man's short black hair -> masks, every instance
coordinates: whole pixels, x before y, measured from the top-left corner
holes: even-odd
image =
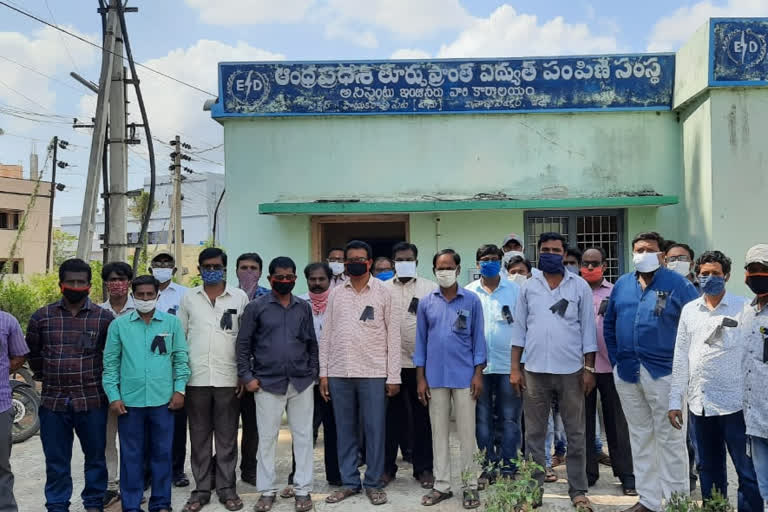
[[[161,253],[154,255],[150,261],[150,265],[157,260],[162,259],[167,259],[171,261],[171,262],[175,264],[175,258],[170,254],[166,252],[161,252]]]
[[[200,252],[198,258],[198,262],[201,267],[204,261],[218,257],[221,257],[224,266],[227,267],[227,256],[225,252],[221,249],[217,247],[209,247]]]
[[[107,281],[111,273],[116,273],[119,277],[123,277],[130,281],[133,279],[133,271],[131,266],[125,262],[121,262],[117,261],[108,263],[104,266],[101,272],[101,276],[103,281]]]
[[[345,253],[345,249],[341,247],[331,247],[327,252],[326,258],[327,257],[329,257],[332,252],[338,251],[343,252]]]
[[[371,260],[373,252],[371,246],[367,243],[363,241],[357,240],[353,240],[346,244],[344,251],[345,260],[347,257],[348,251],[352,249],[365,249],[367,253],[367,259]]]
[[[323,270],[326,274],[330,282],[333,276],[332,270],[327,262],[314,262],[307,265],[304,269],[304,274],[306,279],[309,279],[311,273],[317,270]]]
[[[59,268],[59,281],[63,283],[66,272],[83,272],[87,273],[87,279],[90,284],[92,277],[92,270],[88,263],[78,258],[72,258],[63,262]]]
[[[151,275],[142,275],[133,280],[131,284],[132,291],[135,293],[137,287],[141,285],[153,285],[157,294],[159,291],[160,282]]]
[[[631,247],[634,249],[636,243],[640,241],[655,241],[658,245],[660,251],[664,251],[666,246],[664,239],[659,233],[655,232],[643,232],[636,235],[632,241]]]
[[[388,261],[393,270],[394,268],[394,261],[390,258],[386,256],[380,256],[376,258],[375,258],[373,266],[375,267],[378,262],[382,261]]]
[[[280,256],[275,258],[270,262],[269,267],[269,275],[274,275],[276,268],[290,268],[295,275],[296,271],[296,266],[294,261],[289,257],[284,256]]]
[[[405,242],[398,242],[393,246],[392,251],[392,258],[394,258],[396,253],[409,250],[413,252],[415,258],[418,259],[418,250],[417,246],[411,243]]]
[[[688,245],[684,243],[672,242],[667,243],[665,250],[664,249],[665,254],[674,248],[681,248],[687,251],[692,262],[695,261],[695,254],[692,248]]]
[[[543,243],[548,241],[557,240],[561,242],[563,249],[566,249],[567,245],[566,238],[562,234],[554,232],[545,232],[540,235],[537,245],[537,248],[540,249]]]
[[[510,258],[505,267],[508,270],[512,266],[522,263],[525,265],[529,273],[531,272],[532,266],[531,262],[527,259],[521,256],[515,256]]]
[[[724,274],[728,274],[731,272],[732,262],[725,254],[717,250],[707,251],[700,255],[699,259],[696,262],[697,273],[701,265],[708,263],[719,263],[721,266]]]
[[[502,259],[504,254],[502,250],[494,244],[485,244],[478,248],[476,252],[476,261],[480,261],[481,258],[490,255],[494,255],[498,256],[500,260]]]
[[[565,255],[575,257],[578,262],[581,262],[582,257],[583,253],[582,252],[579,248],[575,247],[568,247],[565,252]]]
[[[242,261],[253,261],[259,265],[259,269],[263,271],[263,263],[262,259],[258,253],[252,252],[244,253],[239,256],[236,261],[236,269]]]
[[[594,250],[599,252],[601,256],[601,263],[602,261],[604,263],[607,259],[607,255],[605,251],[602,247],[598,246],[594,246],[586,249],[584,251],[580,260],[581,261],[583,260],[583,256],[586,252],[590,250]]]
[[[452,249],[448,248],[450,249],[445,249],[441,250],[434,255],[433,260],[433,269],[435,269],[437,260],[440,256],[448,254],[453,256],[453,259],[457,266],[460,265],[461,259],[460,255]]]

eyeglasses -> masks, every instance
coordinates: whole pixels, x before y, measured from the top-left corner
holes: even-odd
[[[218,270],[222,270],[226,267],[220,264],[210,264],[206,265],[201,265],[202,270],[214,271]]]
[[[588,268],[596,268],[602,266],[602,262],[588,261],[584,261],[582,264],[583,267]]]
[[[368,259],[363,257],[358,257],[360,258],[351,258],[346,260],[346,263],[365,263],[369,260]]]
[[[174,268],[174,264],[175,265],[173,261],[156,261],[151,264],[152,268]]]
[[[246,265],[242,265],[238,267],[238,271],[239,270],[260,271],[261,270],[259,266],[257,265],[252,265],[250,266]]]
[[[666,258],[667,263],[668,262],[674,262],[678,261],[685,262],[691,262],[690,256],[682,255],[680,256],[671,256]]]
[[[295,274],[291,274],[285,275],[277,274],[279,275],[273,275],[272,274],[271,279],[277,281],[294,281],[298,278]]]
[[[485,261],[500,261],[500,260],[497,255],[496,257],[495,255],[493,256],[485,256],[479,259],[481,260],[478,260],[482,262]]]
[[[330,257],[326,259],[329,262],[339,263],[343,263],[344,262],[344,258],[342,257]]]

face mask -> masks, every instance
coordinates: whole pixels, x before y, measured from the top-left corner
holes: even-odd
[[[295,285],[295,281],[284,281],[272,280],[271,283],[272,288],[277,294],[282,295],[286,295],[290,293],[293,289]]]
[[[209,285],[216,284],[220,283],[224,281],[224,270],[223,269],[219,270],[202,270],[201,275],[202,279],[204,283]]]
[[[441,288],[450,288],[455,284],[457,279],[456,270],[437,270],[435,273],[438,283]]]
[[[417,276],[417,269],[415,261],[396,261],[395,264],[395,268],[396,274],[398,278],[413,278]]]
[[[144,300],[134,299],[135,306],[137,311],[141,313],[148,313],[152,311],[156,308],[156,304],[157,300],[156,299],[148,300]]]
[[[313,311],[316,314],[321,314],[326,310],[328,299],[330,292],[330,287],[324,291],[313,292],[311,289],[308,293]]]
[[[509,274],[508,277],[509,280],[514,282],[521,286],[527,281],[527,276],[526,276],[522,274]]]
[[[703,292],[707,295],[714,296],[718,296],[725,290],[725,286],[726,282],[724,277],[716,276],[699,276],[699,283]]]
[[[152,275],[161,283],[169,282],[172,278],[173,273],[173,269],[169,268],[152,268]]]
[[[667,264],[667,268],[674,271],[684,277],[689,275],[691,267],[691,263],[686,261],[674,261]]]
[[[258,282],[260,278],[261,274],[260,272],[251,270],[243,270],[245,271],[238,270],[237,274],[240,288],[245,291],[248,296],[251,296],[258,286]]]
[[[538,267],[542,272],[550,274],[564,274],[563,257],[562,255],[553,253],[541,253],[539,256],[539,263]]]
[[[480,266],[481,276],[488,278],[492,278],[498,276],[500,272],[501,268],[501,260],[495,260],[493,261],[481,261]]]
[[[346,269],[347,273],[351,276],[358,277],[362,276],[367,273],[369,268],[367,262],[365,263],[359,262],[361,263],[350,263],[346,264]]]
[[[78,303],[84,300],[88,295],[90,291],[90,285],[86,287],[82,288],[75,288],[69,287],[65,285],[60,285],[61,292],[64,297],[68,302],[73,304]]]
[[[604,271],[602,266],[591,268],[585,267],[581,267],[581,276],[589,283],[602,282],[603,278]]]
[[[382,272],[378,273],[375,277],[382,281],[386,281],[393,278],[395,274],[396,273],[392,270]]]
[[[659,253],[648,252],[644,253],[633,253],[633,263],[637,271],[641,273],[648,273],[656,271],[660,266],[658,254]]]
[[[747,273],[745,282],[750,289],[758,296],[763,296],[768,295],[768,273]]]
[[[342,274],[344,272],[345,268],[345,267],[344,263],[340,262],[329,262],[329,265],[331,269],[334,276],[338,276]]]
[[[568,264],[570,265],[565,265],[566,270],[571,273],[577,275],[579,274],[579,266],[576,264]]]
[[[127,295],[130,285],[130,281],[108,281],[106,285],[108,292],[111,297],[123,297]]]

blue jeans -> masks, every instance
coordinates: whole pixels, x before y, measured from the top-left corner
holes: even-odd
[[[149,511],[170,509],[171,503],[172,448],[173,448],[175,415],[166,405],[154,407],[128,407],[126,414],[118,417],[118,428],[120,443],[120,484],[123,512],[141,512],[140,504],[144,493],[144,463],[146,450],[150,463],[152,496],[149,501]]]
[[[513,462],[517,456],[521,441],[521,422],[522,398],[512,389],[508,375],[500,374],[483,374],[483,391],[476,404],[476,436],[478,449],[485,450],[487,462],[497,464],[502,463],[501,474],[512,475],[518,470]],[[500,427],[501,433],[501,442],[499,447],[494,441],[495,432]]]
[[[46,482],[45,487],[46,507],[49,512],[65,512],[69,510],[73,487],[71,475],[71,463],[74,434],[78,436],[84,455],[85,486],[81,494],[84,508],[103,510],[103,500],[107,485],[107,472],[105,452],[106,440],[107,406],[85,412],[75,412],[71,407],[66,411],[54,411],[41,406],[39,412],[41,441],[46,460]]]
[[[754,466],[755,472],[757,476],[759,489],[766,506],[768,506],[768,438],[764,438],[751,436],[750,441],[752,461]]]
[[[362,424],[365,441],[365,453],[367,468],[362,486],[368,489],[382,488],[381,478],[384,471],[385,459],[385,442],[387,402],[384,378],[342,378],[330,377],[329,382],[337,433],[337,445],[339,464],[343,487],[357,490],[361,488],[360,474],[358,468],[358,426]]]
[[[738,511],[763,511],[763,506],[757,483],[757,478],[752,461],[747,455],[744,414],[740,411],[736,413],[719,416],[699,416],[691,413],[690,418],[694,434],[694,440],[700,460],[700,480],[703,499],[710,499],[714,487],[726,498],[728,479],[727,480],[726,448],[730,455],[738,476]]]
[[[545,442],[545,447],[546,467],[549,468],[552,464],[552,448],[554,439],[554,450],[556,455],[563,456],[567,453],[567,441],[561,416],[556,402],[554,402],[548,419],[547,432]]]

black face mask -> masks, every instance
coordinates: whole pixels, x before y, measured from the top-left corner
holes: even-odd
[[[359,263],[350,263],[346,264],[346,270],[349,275],[357,277],[362,276],[368,272],[368,267],[367,263]]]
[[[294,281],[271,281],[271,285],[273,290],[277,293],[281,295],[286,295],[290,293],[294,289],[295,283]]]
[[[61,289],[62,294],[67,301],[72,304],[76,304],[84,300],[88,296],[90,291],[90,287],[83,289],[75,289],[62,286]]]
[[[748,275],[745,282],[755,295],[759,295],[757,296],[768,294],[768,275],[763,274],[759,275]]]

